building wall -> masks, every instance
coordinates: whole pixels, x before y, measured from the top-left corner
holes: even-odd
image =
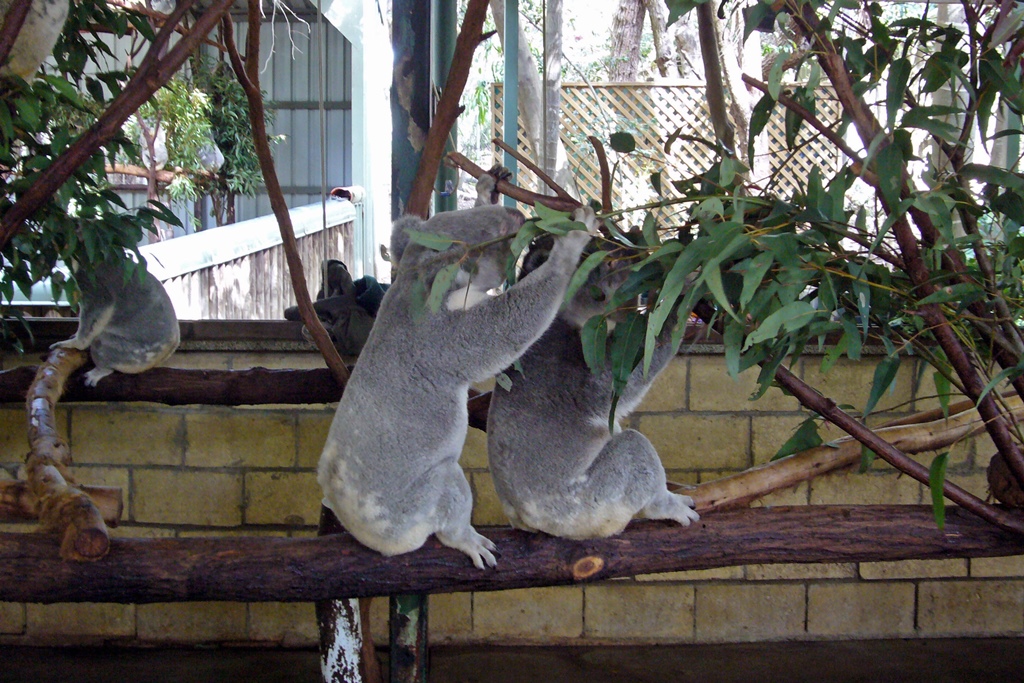
[[[1024,635],[1024,558],[820,564],[816,565],[755,565],[635,577],[579,586],[436,595],[430,598],[430,638],[433,643],[565,644],[731,642],[794,639],[903,638],[949,636]],[[314,536],[321,498],[314,471],[333,413],[333,405],[233,408],[190,406],[67,404],[59,415],[73,448],[76,476],[84,483],[121,486],[125,494],[124,522],[113,535],[131,537],[265,535]],[[754,386],[753,372],[731,381],[718,354],[678,356],[630,422],[650,437],[662,455],[670,479],[690,484],[710,480],[767,460],[805,416],[794,400],[773,389],[757,403],[746,400]],[[250,644],[314,647],[317,633],[311,604],[198,603],[131,605],[0,603],[0,643],[37,644]],[[847,473],[822,478],[770,496],[759,505],[879,503],[924,503],[929,497],[921,485],[878,464],[865,474]],[[172,357],[172,365],[192,368],[323,367],[312,352],[191,352],[186,349]],[[487,468],[484,433],[471,429],[462,460],[475,494],[475,525],[505,525]],[[979,496],[988,494],[983,467],[994,448],[983,437],[952,449],[948,475]],[[840,403],[863,405],[871,385],[872,365],[840,362],[819,386]],[[0,477],[14,476],[25,452],[23,406],[0,405]],[[875,421],[936,406],[927,389],[914,387],[915,368],[904,366],[893,392],[884,398]],[[374,600],[373,630],[381,642],[386,641],[386,599]],[[794,371],[817,384],[818,358],[800,360]],[[5,524],[0,531],[30,531],[31,525]]]

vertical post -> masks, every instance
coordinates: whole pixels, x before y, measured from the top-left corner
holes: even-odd
[[[505,72],[503,92],[503,109],[504,123],[503,138],[506,144],[518,150],[519,88],[518,62],[519,46],[519,0],[506,0],[504,22],[504,64]],[[511,173],[510,181],[515,182],[517,175],[517,160],[506,152],[504,156],[503,164]],[[514,207],[517,202],[506,195],[503,202],[507,206]]]
[[[440,92],[447,84],[447,80],[454,54],[457,31],[457,0],[435,0],[435,10],[432,14],[432,62],[433,80],[437,87],[435,92]],[[435,213],[457,209],[457,192],[458,170],[441,163],[435,187],[443,190],[435,193],[434,204]],[[457,143],[457,125],[452,129],[445,147],[445,154],[456,149]]]
[[[424,594],[391,595],[389,613],[389,631],[391,644],[389,661],[390,683],[426,683],[428,667],[428,596]]]
[[[364,683],[364,678],[360,666],[360,654],[362,650],[362,627],[358,600],[353,599],[318,601],[315,605],[320,641],[321,672],[324,683]],[[330,510],[322,506],[318,534],[325,535],[342,532],[342,527]]]
[[[430,125],[433,97],[430,78],[432,61],[431,28],[432,2],[421,0],[392,0],[392,45],[395,59],[391,95],[392,117],[392,219],[398,218],[403,213],[419,163],[423,143]],[[390,657],[389,678],[392,683],[426,683],[427,629],[427,595],[399,595],[390,597]]]

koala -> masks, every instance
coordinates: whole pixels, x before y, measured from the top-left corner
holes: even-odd
[[[99,380],[116,370],[125,373],[140,373],[159,364],[174,352],[180,341],[179,325],[170,298],[157,278],[143,269],[127,275],[119,263],[105,262],[88,270],[77,268],[74,276],[80,292],[79,323],[75,337],[53,344],[51,348],[88,349],[95,368],[86,373],[84,382],[89,386],[95,386]]]
[[[674,520],[685,526],[698,519],[692,498],[667,491],[665,471],[656,451],[645,435],[631,429],[620,430],[617,424],[635,409],[657,376],[667,366],[675,352],[670,340],[671,318],[657,343],[648,375],[644,377],[642,365],[633,371],[616,407],[614,432],[609,432],[609,416],[613,400],[611,364],[596,376],[585,363],[579,331],[589,318],[603,311],[606,299],[624,282],[630,270],[605,261],[594,271],[540,339],[522,356],[516,369],[507,369],[512,387],[493,389],[487,424],[488,456],[495,488],[513,527],[574,539],[605,537],[620,533],[634,516]]]
[[[471,527],[471,489],[458,461],[468,428],[467,395],[470,384],[488,379],[515,360],[544,332],[556,315],[580,255],[589,238],[587,231],[572,231],[556,240],[549,260],[529,276],[495,296],[486,292],[504,283],[508,241],[496,243],[463,260],[463,266],[449,286],[439,310],[432,312],[423,302],[434,278],[445,265],[464,256],[458,243],[440,254],[408,240],[408,228],[450,237],[470,245],[514,234],[525,220],[521,213],[493,205],[495,177],[485,175],[478,184],[478,202],[474,208],[438,214],[426,221],[409,215],[393,224],[391,257],[399,266],[395,280],[385,294],[372,329],[340,401],[319,462],[318,477],[327,505],[347,530],[363,544],[389,557],[418,549],[432,533],[443,544],[467,554],[476,567],[495,566],[495,544]],[[597,224],[592,210],[576,214],[592,232]]]

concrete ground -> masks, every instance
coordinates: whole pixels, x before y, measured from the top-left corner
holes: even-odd
[[[806,642],[645,647],[440,647],[432,649],[430,682],[435,683],[707,683],[792,682],[831,683],[995,683],[1024,681],[1024,638],[987,639]],[[320,683],[317,653],[299,650],[216,649],[97,649],[4,647],[0,652],[0,682],[40,683]]]

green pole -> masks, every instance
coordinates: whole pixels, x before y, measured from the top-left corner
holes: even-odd
[[[432,16],[432,62],[433,80],[439,91],[445,87],[453,59],[457,34],[457,0],[435,0]],[[458,170],[441,163],[435,187],[434,204],[435,212],[451,211],[457,209],[457,194]],[[445,146],[445,154],[455,150],[457,146],[457,124],[452,129]]]
[[[518,119],[519,105],[518,98],[519,92],[518,88],[519,20],[519,0],[506,0],[504,22],[504,62],[505,74],[503,91],[503,139],[507,144],[518,150]],[[504,165],[512,174],[510,180],[515,183],[517,172],[517,160],[506,152],[504,156]],[[514,207],[517,203],[509,197],[504,197],[505,206]]]

